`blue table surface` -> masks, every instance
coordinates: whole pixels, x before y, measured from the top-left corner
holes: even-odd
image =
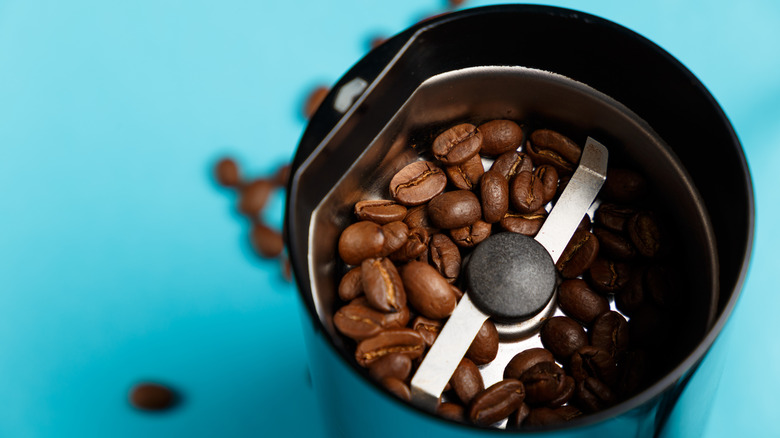
[[[321,436],[320,416],[307,376],[307,358],[301,334],[302,312],[294,285],[282,279],[278,261],[258,260],[247,243],[248,225],[235,211],[235,195],[216,186],[210,173],[215,160],[227,154],[237,158],[249,176],[266,176],[291,158],[306,122],[299,111],[310,88],[333,82],[366,53],[371,37],[397,33],[425,16],[445,11],[441,0],[296,2],[202,1],[86,1],[0,0],[0,405],[0,437]],[[704,437],[779,436],[776,424],[780,380],[768,373],[780,364],[777,270],[780,266],[778,223],[780,147],[780,6],[775,0],[663,0],[659,1],[565,0],[539,2],[582,10],[623,24],[661,45],[696,74],[725,109],[742,141],[754,177],[757,217],[753,259],[743,294],[722,338],[730,352],[714,400],[712,414],[701,433]],[[185,397],[178,408],[160,415],[135,411],[127,401],[128,389],[143,379],[160,381],[179,389]],[[280,227],[284,199],[277,193],[264,215],[273,226]],[[487,5],[474,0],[464,6]]]

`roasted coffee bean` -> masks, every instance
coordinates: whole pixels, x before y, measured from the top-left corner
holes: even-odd
[[[429,202],[427,212],[432,224],[436,227],[446,229],[460,228],[472,224],[481,218],[482,214],[480,203],[478,198],[473,192],[466,190],[458,190],[443,193],[435,197]]]
[[[525,371],[519,379],[523,383],[526,393],[526,403],[532,406],[545,405],[556,399],[567,390],[565,379],[566,376],[564,370],[554,362],[540,362]]]
[[[678,288],[680,281],[679,276],[674,269],[659,265],[651,265],[646,271],[644,281],[645,289],[652,300],[661,307],[669,308],[678,306],[681,301]]]
[[[602,349],[608,352],[613,358],[618,359],[623,352],[629,347],[629,327],[624,317],[617,312],[613,311],[609,311],[599,316],[593,323],[590,332],[590,342],[592,346]]]
[[[519,409],[513,412],[508,418],[506,426],[507,429],[516,429],[521,427],[528,416],[530,412],[530,407],[526,403],[522,403]]]
[[[484,169],[480,155],[478,154],[459,165],[455,166],[449,166],[445,167],[445,171],[451,183],[459,189],[466,190],[471,190],[477,186],[481,178],[484,173]]]
[[[640,254],[646,257],[653,257],[657,255],[661,246],[661,231],[656,221],[651,214],[644,212],[640,212],[631,217],[626,224],[626,228],[629,236],[632,242]]]
[[[215,172],[216,181],[222,186],[234,188],[240,187],[242,183],[239,167],[235,161],[229,158],[223,158],[216,163]]]
[[[576,389],[576,383],[575,379],[570,376],[565,376],[564,379],[563,384],[557,396],[553,399],[549,401],[546,405],[550,407],[560,407],[568,403],[570,399],[572,399]]]
[[[436,411],[437,415],[455,422],[465,422],[466,420],[464,407],[456,403],[449,402],[445,402],[438,405]]]
[[[401,399],[407,402],[411,402],[411,393],[410,389],[402,380],[392,377],[386,377],[381,381],[383,386],[389,391],[396,396]]]
[[[415,319],[412,324],[412,328],[421,334],[427,346],[432,346],[441,330],[442,326],[441,321],[418,316]]]
[[[424,228],[410,228],[406,243],[399,249],[389,256],[390,259],[397,262],[403,262],[418,258],[424,254],[427,250],[429,242],[429,236],[427,232]]]
[[[348,226],[339,237],[338,248],[339,255],[343,261],[349,265],[359,265],[364,259],[375,257],[381,254],[384,248],[385,238],[384,234],[380,225],[369,221],[361,221]]]
[[[533,172],[523,171],[514,176],[510,182],[510,200],[515,211],[522,213],[530,213],[539,210],[544,204],[544,188],[542,183]]]
[[[339,309],[333,317],[333,322],[336,327],[341,333],[350,338],[358,341],[372,337],[381,332],[385,327],[386,322],[385,315],[367,306],[367,302],[366,305],[354,304],[349,304]]]
[[[615,293],[615,304],[617,309],[625,315],[631,316],[642,306],[645,300],[644,274],[647,268],[639,266],[631,270],[631,274],[628,282],[623,289]]]
[[[598,238],[600,252],[609,257],[619,260],[632,260],[636,255],[636,250],[630,241],[621,235],[603,228],[597,227],[593,229],[593,234]]]
[[[629,219],[636,214],[636,209],[611,203],[602,203],[595,212],[595,222],[605,228],[618,233],[622,233],[625,229],[625,226]]]
[[[430,238],[429,251],[430,260],[433,265],[445,279],[451,282],[458,278],[461,267],[461,256],[458,247],[450,238],[443,234],[435,234]]]
[[[480,365],[486,364],[492,361],[496,357],[499,346],[499,338],[496,326],[492,321],[489,320],[484,322],[466,353],[466,357],[472,360],[475,364]]]
[[[164,385],[157,383],[140,383],[131,389],[129,397],[131,404],[136,408],[149,411],[160,411],[168,409],[174,406],[179,398],[174,390]]]
[[[291,170],[291,164],[288,163],[279,167],[277,171],[271,179],[273,185],[278,188],[283,188],[287,186],[290,178]]]
[[[569,421],[575,418],[582,416],[584,414],[579,409],[571,404],[567,404],[569,405],[564,406],[554,409],[556,413],[562,416],[565,421]],[[575,386],[575,392],[576,390],[576,384]]]
[[[396,201],[402,204],[410,206],[424,204],[443,191],[447,182],[447,178],[443,171],[433,163],[426,161],[417,161],[406,166],[393,176],[390,182],[390,190],[391,194]]]
[[[597,291],[608,294],[617,292],[625,288],[631,277],[630,267],[625,263],[599,257],[593,261],[588,270],[588,279],[590,283]]]
[[[450,380],[450,383],[458,398],[467,406],[474,397],[485,389],[481,373],[479,369],[472,361],[467,358],[463,358],[454,372]]]
[[[591,265],[595,260],[599,251],[599,243],[595,235],[587,231],[577,230],[562,253],[556,265],[558,270],[564,278],[569,279],[577,277],[583,274]]]
[[[540,129],[532,132],[525,146],[525,150],[532,158],[537,165],[548,164],[553,166],[560,172],[571,173],[578,164],[582,151],[580,147],[569,138],[557,132],[547,129]]]
[[[594,319],[610,309],[608,300],[604,297],[592,291],[585,281],[580,279],[570,279],[562,282],[559,287],[558,298],[558,305],[565,314],[584,325],[589,326]]]
[[[456,301],[460,301],[463,295],[463,293],[459,288],[454,285],[451,284],[451,289],[456,298]]]
[[[557,192],[558,184],[558,174],[554,166],[548,165],[540,165],[535,171],[536,178],[542,183],[543,205],[553,200]]]
[[[444,163],[450,165],[457,165],[464,162],[478,153],[482,145],[482,133],[473,125],[465,123],[451,128],[439,135],[434,141],[431,149],[435,157]]]
[[[584,380],[577,383],[577,387],[575,395],[577,404],[584,411],[590,413],[600,411],[610,406],[616,402],[616,398],[614,393],[609,388],[606,384],[593,377],[589,377]]]
[[[592,225],[590,217],[586,214],[578,225],[577,230],[588,231],[590,231]]]
[[[506,418],[515,410],[519,409],[525,397],[525,391],[523,385],[520,381],[513,379],[505,379],[489,387],[474,397],[470,406],[468,413],[469,420],[475,424],[483,426],[488,426]]]
[[[355,204],[354,211],[359,220],[367,220],[375,222],[381,225],[397,221],[401,221],[405,218],[407,211],[406,207],[390,200],[364,200]]]
[[[284,249],[284,242],[280,233],[259,222],[255,222],[252,226],[251,235],[251,239],[252,245],[256,252],[263,257],[268,258],[278,257]]]
[[[597,347],[586,345],[573,354],[570,359],[569,367],[573,378],[578,382],[584,380],[589,377],[594,377],[602,381],[612,387],[617,383],[618,377],[618,373],[617,364],[614,357],[606,350]]]
[[[369,304],[374,308],[383,312],[397,312],[406,306],[406,295],[401,278],[394,264],[388,258],[370,258],[363,261],[361,265],[361,274],[363,290]]]
[[[400,221],[393,221],[382,226],[382,231],[385,237],[385,242],[382,251],[380,255],[384,257],[398,250],[407,243],[409,235],[409,230],[407,225]]]
[[[538,408],[531,409],[526,418],[523,425],[527,427],[537,427],[554,425],[566,421],[566,419],[562,414],[558,412],[558,409],[553,409],[545,407],[536,407]]]
[[[362,278],[360,266],[357,266],[346,273],[341,280],[338,287],[338,294],[340,299],[344,301],[349,301],[363,294]]]
[[[424,340],[419,333],[412,329],[406,328],[395,328],[382,331],[372,337],[362,340],[357,346],[355,353],[356,360],[362,367],[367,367],[377,360],[386,355],[393,353],[400,353],[409,356],[410,359],[415,359],[421,356],[425,349],[425,344]]]
[[[427,205],[421,205],[409,209],[403,221],[408,226],[410,230],[416,228],[424,228],[430,236],[440,231],[432,225],[427,213]]]
[[[372,363],[368,368],[370,377],[379,382],[386,378],[391,377],[399,380],[404,381],[409,377],[412,367],[412,360],[406,355],[399,353],[392,353],[384,356]]]
[[[508,231],[517,233],[532,237],[538,233],[547,217],[547,212],[543,209],[541,209],[536,212],[530,213],[521,213],[507,212],[500,221],[500,224],[502,228]]]
[[[303,112],[304,117],[307,119],[311,118],[327,96],[329,92],[329,87],[325,86],[318,86],[311,91],[306,100],[304,105]]]
[[[524,134],[522,128],[516,123],[511,120],[494,120],[484,123],[477,128],[482,134],[482,146],[479,154],[487,156],[496,156],[509,151],[518,149],[522,144]]]
[[[525,171],[532,172],[534,165],[530,157],[525,153],[514,151],[509,151],[497,157],[490,169],[497,171],[502,175],[509,180],[518,173]]]
[[[258,216],[260,212],[265,206],[270,196],[273,189],[273,186],[269,180],[260,179],[251,182],[242,188],[240,195],[238,208],[243,214],[254,217]]]
[[[450,230],[450,234],[453,240],[458,246],[466,248],[474,247],[490,236],[492,228],[490,224],[481,220],[477,220],[475,223],[462,227]]]
[[[540,336],[542,343],[546,349],[553,353],[557,360],[565,361],[575,352],[588,343],[587,336],[582,326],[571,318],[559,316],[548,319],[540,329]]]
[[[491,170],[484,174],[480,183],[480,194],[483,220],[488,223],[495,223],[502,219],[508,210],[509,204],[509,187],[507,179],[497,171]]]
[[[503,376],[505,378],[511,378],[520,379],[523,373],[538,363],[545,362],[554,362],[554,357],[552,353],[546,349],[537,347],[525,350],[515,355],[509,362],[505,368]]]
[[[601,195],[606,199],[616,202],[628,203],[637,201],[645,195],[647,188],[647,184],[643,176],[633,170],[625,169],[608,169],[606,176],[606,180],[600,192]]]
[[[412,261],[401,267],[401,276],[407,293],[408,299],[414,309],[424,316],[431,319],[441,319],[450,315],[454,309],[457,303],[449,283],[439,273],[435,268],[424,262]]]

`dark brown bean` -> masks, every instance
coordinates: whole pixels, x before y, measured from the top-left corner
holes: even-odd
[[[625,225],[631,217],[636,214],[636,209],[611,203],[602,203],[595,212],[595,222],[605,228],[618,233],[622,233],[625,229]]]
[[[487,426],[495,423],[507,417],[521,406],[525,397],[525,391],[523,385],[520,381],[513,379],[506,379],[497,383],[486,389],[473,398],[468,414],[468,416],[471,422],[478,425]]]
[[[467,358],[463,358],[454,372],[450,380],[450,383],[458,398],[467,406],[474,397],[485,389],[481,373],[479,369],[472,361]]]
[[[255,222],[252,226],[251,237],[252,246],[259,255],[266,258],[271,258],[279,256],[284,249],[284,242],[280,233],[259,222]]]
[[[389,258],[394,261],[401,262],[412,260],[422,256],[427,250],[430,238],[427,232],[424,228],[411,228],[409,231],[406,243],[394,253],[390,254]]]
[[[524,134],[522,128],[516,123],[511,120],[494,120],[484,123],[477,128],[482,134],[482,146],[479,154],[489,156],[495,156],[509,151],[518,149],[522,144]]]
[[[499,346],[499,338],[496,326],[492,321],[488,320],[481,327],[466,353],[466,357],[472,360],[475,364],[480,365],[486,364],[492,361],[496,357]]]
[[[541,181],[543,189],[542,191],[543,195],[543,205],[553,200],[557,192],[558,186],[558,174],[556,168],[550,165],[541,165],[535,170],[535,174],[538,180]]]
[[[303,114],[306,119],[311,118],[327,96],[329,92],[329,87],[325,86],[318,86],[311,91],[306,100],[304,104],[303,110]]]
[[[633,170],[625,169],[608,169],[606,176],[606,180],[600,192],[603,197],[612,201],[625,203],[634,202],[642,198],[646,194],[647,184],[643,176]]]
[[[590,217],[586,214],[578,225],[577,230],[588,231],[590,231],[592,225]]]
[[[557,132],[547,129],[540,129],[532,132],[525,146],[525,150],[532,158],[537,165],[548,164],[554,166],[559,172],[571,173],[578,163],[582,152],[581,148],[569,138]]]
[[[594,321],[590,331],[590,342],[592,346],[602,349],[608,352],[612,357],[617,359],[629,346],[629,327],[624,317],[614,310],[601,315]]]
[[[147,382],[138,384],[131,389],[129,396],[131,404],[136,408],[149,411],[160,411],[168,409],[174,406],[178,399],[176,392],[167,386],[157,383],[152,383]]]
[[[590,283],[597,291],[608,294],[617,292],[625,288],[631,277],[630,267],[625,263],[599,257],[591,264],[588,270],[587,276]]]
[[[564,406],[554,409],[557,414],[562,416],[565,421],[569,421],[575,418],[582,416],[584,414],[579,409],[571,404],[567,404],[569,405]]]
[[[407,402],[411,402],[411,393],[410,389],[402,380],[392,377],[385,377],[381,382],[384,387],[390,392],[399,398]]]
[[[490,236],[492,229],[491,225],[481,220],[477,220],[475,223],[462,227],[450,230],[450,234],[453,240],[458,246],[466,248],[474,247]]]
[[[545,404],[550,407],[560,407],[569,402],[569,401],[573,396],[575,392],[576,388],[576,383],[575,379],[570,376],[565,376],[563,382],[563,383],[557,396]]]
[[[369,304],[374,308],[383,312],[397,312],[406,306],[406,295],[401,278],[394,264],[388,258],[370,258],[363,261],[361,265],[361,274],[363,290]]]
[[[557,360],[565,361],[575,352],[588,343],[587,336],[582,326],[571,318],[560,316],[547,319],[540,331],[540,336],[542,343],[546,349],[553,353]]]
[[[605,312],[609,311],[609,303],[606,298],[592,291],[585,281],[580,279],[570,279],[563,282],[559,285],[558,303],[562,311],[568,316],[582,324],[588,326],[600,315]]]
[[[381,254],[384,248],[385,238],[384,234],[380,225],[369,221],[361,221],[348,226],[342,233],[339,238],[338,249],[339,255],[343,261],[349,265],[359,265],[364,259],[375,257]]]
[[[644,212],[640,212],[631,217],[626,224],[626,228],[629,236],[632,242],[640,254],[646,257],[653,257],[657,255],[661,247],[661,240],[662,238],[660,229],[655,219],[651,214]]]
[[[443,191],[447,182],[447,178],[443,171],[433,163],[426,161],[417,161],[406,166],[393,176],[390,182],[390,191],[393,198],[398,202],[405,205],[417,205],[424,204]]]
[[[421,205],[409,209],[403,221],[407,225],[410,230],[416,228],[424,228],[430,236],[440,231],[431,224],[427,211],[427,205]]]
[[[341,280],[338,287],[338,294],[340,299],[344,301],[349,301],[363,294],[361,270],[360,266],[357,266],[346,273]]]
[[[519,213],[509,212],[499,221],[502,228],[508,231],[517,233],[532,237],[538,233],[547,217],[547,212],[543,209],[541,209],[536,212],[530,213]]]
[[[248,216],[256,217],[265,206],[270,196],[273,189],[273,186],[269,180],[260,179],[251,182],[242,188],[240,196],[238,208],[244,214]]]
[[[446,235],[437,233],[432,236],[430,240],[429,249],[430,260],[433,265],[445,279],[451,282],[458,278],[461,267],[461,256],[457,245]]]
[[[530,412],[530,407],[526,403],[522,403],[519,409],[515,411],[509,416],[506,427],[509,429],[516,429],[521,427],[528,416]]]
[[[458,422],[465,422],[465,413],[464,407],[456,403],[446,402],[440,404],[437,408],[436,413],[440,416],[447,419]]]
[[[597,257],[599,250],[599,243],[595,235],[587,231],[577,230],[562,253],[556,265],[558,270],[564,278],[569,279],[577,277],[583,274],[591,265]]]
[[[517,354],[511,359],[505,368],[503,376],[505,378],[511,378],[520,379],[523,373],[538,363],[545,362],[554,362],[554,357],[551,352],[543,348],[531,348]]]
[[[435,157],[444,163],[450,165],[457,165],[464,162],[478,153],[482,144],[482,133],[473,125],[465,123],[451,128],[439,135],[434,141],[431,149]]]
[[[335,314],[333,318],[333,322],[336,327],[341,333],[350,338],[358,341],[372,337],[381,332],[385,327],[386,322],[384,314],[368,307],[366,302],[366,305],[354,304],[349,304],[340,308]]]
[[[442,321],[430,319],[422,316],[417,316],[413,322],[412,328],[420,333],[424,340],[427,346],[432,346],[442,328]]]
[[[616,401],[616,397],[606,384],[593,377],[589,377],[586,379],[577,383],[577,389],[575,395],[577,404],[583,411],[592,413],[602,410],[612,405]]]
[[[554,362],[541,362],[536,364],[524,372],[520,378],[525,388],[526,394],[526,403],[532,406],[537,405],[546,405],[560,396],[567,390],[565,379],[566,376],[564,370]]]
[[[599,241],[600,251],[607,256],[619,260],[632,260],[636,255],[636,250],[629,240],[621,235],[604,228],[597,227],[592,231]]]
[[[507,179],[497,171],[491,170],[484,174],[480,182],[480,194],[483,220],[488,223],[495,223],[502,219],[507,212],[509,205],[509,185]]]
[[[439,273],[435,268],[424,262],[412,261],[401,267],[401,276],[410,302],[414,309],[424,316],[431,319],[441,319],[450,315],[457,304],[449,283]]]
[[[421,356],[425,349],[425,342],[418,332],[408,328],[396,328],[385,330],[370,338],[362,340],[357,346],[355,353],[356,360],[362,367],[367,367],[377,360],[386,355],[393,353],[398,353],[406,355],[411,359],[415,359]]]
[[[530,157],[526,154],[514,151],[509,151],[499,156],[494,162],[490,169],[497,171],[502,175],[509,180],[518,173],[525,171],[533,172],[533,163]]]
[[[470,190],[477,186],[484,172],[484,168],[479,153],[460,165],[454,166],[448,166],[444,169],[451,183],[459,189]]]
[[[215,166],[215,177],[218,184],[227,187],[236,188],[241,186],[242,182],[239,168],[236,162],[229,158],[220,159]]]
[[[390,377],[405,381],[411,373],[412,365],[412,360],[406,355],[399,353],[392,353],[384,356],[372,363],[368,368],[370,377],[379,382],[388,377]]]
[[[356,203],[354,209],[355,214],[359,220],[367,220],[375,222],[381,225],[396,221],[402,221],[406,215],[407,211],[406,207],[390,200],[364,200]]]
[[[480,203],[478,198],[473,192],[466,190],[459,190],[441,193],[435,197],[429,202],[427,212],[432,224],[436,227],[446,229],[450,229],[462,227],[472,224],[481,218],[482,214]]]
[[[566,421],[565,417],[555,409],[544,407],[536,407],[538,408],[531,409],[524,422],[523,425],[527,427],[538,427],[554,425]]]
[[[523,171],[513,177],[510,182],[510,200],[515,211],[522,213],[530,213],[539,210],[544,204],[544,188],[541,182],[533,172]]]
[[[569,365],[572,377],[578,382],[584,380],[589,377],[594,377],[613,387],[617,383],[618,375],[617,364],[614,357],[606,350],[597,347],[586,345],[571,356]]]
[[[393,221],[382,226],[382,231],[385,237],[385,242],[382,251],[380,255],[384,257],[398,250],[408,242],[409,232],[408,226],[404,222],[398,221]]]

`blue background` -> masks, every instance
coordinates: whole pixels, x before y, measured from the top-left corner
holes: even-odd
[[[0,437],[273,436],[319,436],[320,419],[309,383],[300,323],[302,313],[294,286],[282,279],[278,261],[257,260],[247,242],[248,225],[235,211],[235,195],[215,185],[210,172],[216,159],[227,154],[236,157],[250,176],[266,176],[291,158],[305,122],[299,111],[308,91],[320,83],[331,84],[366,52],[372,36],[395,34],[421,18],[445,10],[441,0],[295,2],[269,1],[86,1],[0,0],[0,405]],[[540,2],[574,8],[613,20],[646,36],[678,58],[702,80],[729,115],[743,143],[756,186],[757,225],[753,259],[746,287],[725,333],[715,345],[729,352],[714,400],[712,414],[701,433],[706,437],[777,436],[779,378],[769,373],[780,364],[777,276],[780,162],[780,5],[775,0],[727,1],[681,0],[641,1],[581,0]],[[174,411],[154,415],[133,410],[126,393],[136,382],[152,379],[174,386],[186,396]],[[283,197],[277,194],[265,216],[276,228],[281,225]],[[489,4],[474,0],[465,6]]]

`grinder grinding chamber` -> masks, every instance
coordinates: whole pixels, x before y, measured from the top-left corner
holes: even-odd
[[[459,122],[495,119],[534,120],[549,127],[558,127],[581,144],[588,135],[607,145],[611,156],[626,160],[642,171],[671,208],[682,242],[677,244],[689,262],[690,309],[675,349],[684,348],[677,364],[646,390],[612,408],[554,428],[575,434],[600,431],[642,436],[656,434],[674,402],[725,322],[741,287],[752,237],[752,194],[745,161],[733,130],[715,101],[687,70],[658,47],[621,27],[592,16],[555,8],[527,6],[501,6],[464,11],[421,24],[391,39],[361,61],[340,80],[311,121],[294,160],[286,223],[291,260],[308,314],[304,319],[314,381],[320,396],[327,398],[326,415],[336,433],[351,436],[391,415],[432,433],[442,428],[472,436],[478,429],[446,422],[394,399],[372,383],[334,329],[331,318],[337,307],[336,287],[342,272],[335,249],[339,234],[353,219],[352,208],[359,199],[388,198],[387,185],[393,174],[419,156],[409,145]]]

